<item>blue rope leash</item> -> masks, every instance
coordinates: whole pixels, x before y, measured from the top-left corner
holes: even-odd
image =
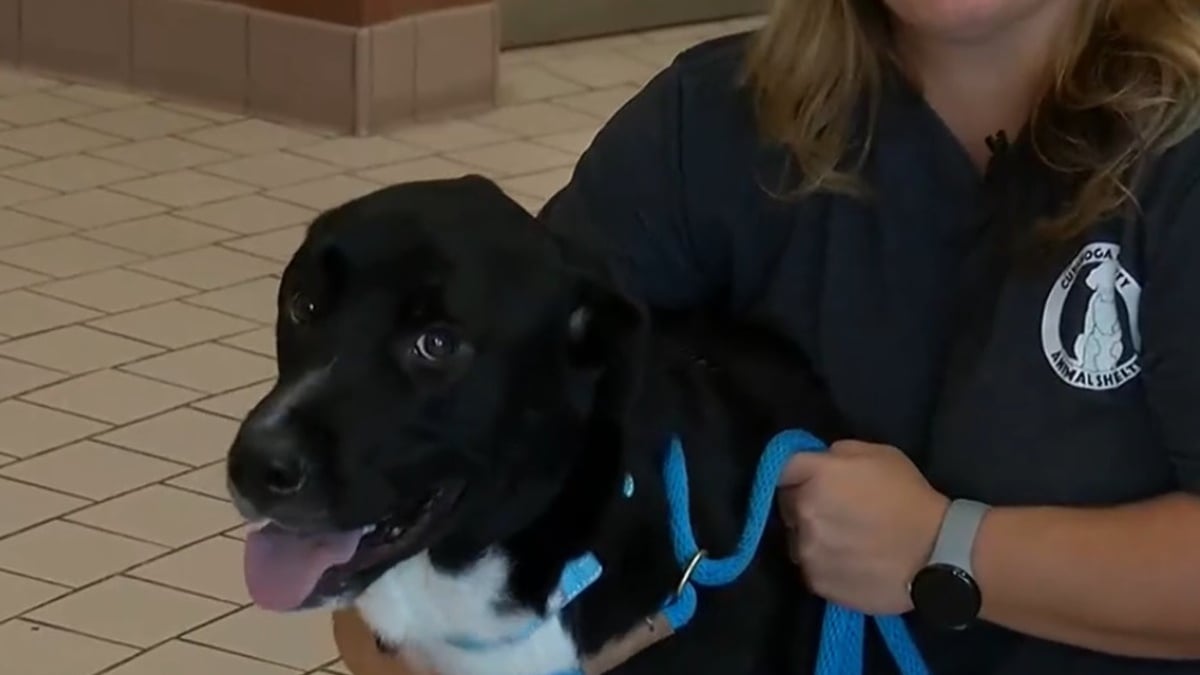
[[[788,430],[777,435],[770,441],[758,466],[750,497],[746,524],[735,551],[725,559],[706,558],[696,541],[691,521],[687,470],[682,444],[678,437],[672,439],[665,462],[664,476],[671,517],[673,544],[677,560],[689,570],[679,592],[664,608],[664,614],[674,630],[679,630],[694,617],[697,601],[695,585],[710,587],[727,585],[739,578],[749,565],[758,549],[774,500],[777,483],[785,464],[797,452],[822,452],[827,448],[819,439],[802,430]],[[862,675],[866,616],[861,613],[828,602],[823,621],[816,671],[816,675]],[[929,675],[929,671],[902,618],[898,616],[872,616],[902,675]]]

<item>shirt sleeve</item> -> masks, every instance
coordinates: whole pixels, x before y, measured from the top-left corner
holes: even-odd
[[[1171,200],[1175,206],[1156,223],[1150,219],[1149,227],[1163,227],[1162,231],[1153,236],[1158,240],[1147,261],[1139,324],[1142,332],[1145,387],[1153,423],[1174,467],[1179,485],[1185,491],[1200,494],[1200,180],[1195,180],[1181,200]]]
[[[569,240],[598,251],[608,267],[627,291],[654,307],[670,309],[692,308],[708,302],[723,282],[719,265],[712,262],[713,251],[698,250],[696,239],[685,205],[684,178],[681,166],[682,90],[678,63],[662,72],[626,104],[601,130],[581,158],[568,184],[548,202],[538,217],[547,226]]]

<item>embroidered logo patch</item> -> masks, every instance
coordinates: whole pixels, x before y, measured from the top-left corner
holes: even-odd
[[[1117,389],[1141,373],[1139,358],[1141,339],[1138,329],[1138,307],[1141,285],[1119,262],[1120,246],[1112,243],[1093,243],[1085,246],[1056,280],[1047,297],[1042,315],[1042,346],[1049,364],[1063,381],[1076,388],[1097,391]]]

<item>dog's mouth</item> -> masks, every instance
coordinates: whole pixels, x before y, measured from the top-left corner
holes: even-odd
[[[296,532],[271,523],[247,535],[244,554],[245,582],[252,600],[263,609],[282,612],[302,609],[324,599],[344,596],[354,575],[385,564],[393,564],[412,556],[428,547],[443,533],[464,489],[463,481],[447,481],[430,491],[429,495],[411,509],[366,526],[351,530],[332,532]]]

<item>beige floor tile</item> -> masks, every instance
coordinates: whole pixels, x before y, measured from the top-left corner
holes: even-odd
[[[0,264],[0,292],[12,290],[21,288],[45,281],[51,278],[44,275],[2,264]]]
[[[360,173],[361,176],[378,184],[393,184],[419,180],[428,180],[460,177],[465,175],[481,173],[482,167],[472,166],[439,156],[431,156],[367,170]]]
[[[69,520],[111,532],[174,548],[189,544],[218,534],[238,524],[242,520],[230,503],[162,485],[152,485],[133,492],[71,514]]]
[[[0,148],[0,168],[8,168],[32,162],[38,158],[29,155],[5,148]]]
[[[201,173],[188,169],[160,174],[150,177],[112,185],[111,189],[125,194],[177,208],[193,207],[253,192],[254,188],[245,184]]]
[[[359,169],[410,160],[430,154],[430,150],[413,145],[381,137],[342,137],[322,141],[312,145],[292,148],[291,153],[312,158],[348,169]]]
[[[590,37],[583,40],[554,44],[553,48],[557,48],[558,52],[552,57],[556,59],[558,55],[622,52],[622,50],[642,44],[646,44],[646,37],[640,32],[630,32],[630,34],[608,35],[597,37]],[[546,61],[545,54],[539,58],[535,58],[534,61]],[[535,46],[534,50],[539,50]]]
[[[242,234],[256,234],[295,225],[306,224],[316,216],[316,212],[287,202],[271,199],[258,195],[249,195],[176,213],[182,217]]]
[[[300,225],[230,241],[222,242],[223,246],[274,260],[281,263],[286,263],[296,252],[303,240],[307,231],[307,226]]]
[[[55,520],[0,541],[0,567],[24,575],[71,587],[81,587],[95,582],[164,554],[169,550],[154,544],[139,541],[61,520]]]
[[[639,87],[628,85],[619,86],[556,98],[554,102],[569,108],[604,119],[609,119],[639,91]]]
[[[224,230],[163,214],[108,226],[83,233],[85,237],[147,255],[161,255],[180,252],[231,238],[232,234]]]
[[[72,233],[71,229],[59,224],[12,210],[0,208],[0,248],[28,243],[35,241],[59,237]]]
[[[182,489],[230,502],[230,496],[227,489],[226,470],[225,460],[221,460],[209,465],[168,480],[167,484]]]
[[[110,671],[105,675],[228,675],[298,675],[298,671],[233,654],[186,642],[175,640],[156,647]]]
[[[325,668],[326,671],[340,675],[352,675],[351,671],[340,661],[339,661]]]
[[[0,478],[0,537],[56,517],[88,504],[85,500],[6,479]],[[0,550],[7,548],[7,544],[11,539],[0,540]],[[4,566],[2,553],[0,555],[0,567]],[[9,568],[17,572],[25,572],[21,569]]]
[[[204,166],[203,171],[232,180],[266,189],[276,188],[306,181],[339,172],[340,168],[327,163],[285,152],[269,152]]]
[[[131,571],[127,575],[153,581],[164,585],[243,606],[251,603],[246,589],[242,571],[244,546],[238,542],[225,537],[217,536],[185,548]],[[0,578],[0,588],[3,588],[3,578]]]
[[[593,128],[601,121],[597,118],[556,104],[545,102],[535,102],[526,104],[503,107],[478,116],[474,120],[480,124],[509,132],[523,137],[527,137]]]
[[[556,44],[557,52],[551,60],[557,59],[559,55],[568,55],[620,52],[622,49],[647,43],[644,35],[640,33],[610,35]],[[534,59],[543,61],[548,59]]]
[[[112,109],[129,107],[144,103],[148,100],[145,96],[127,91],[91,86],[83,84],[73,84],[53,90],[54,95],[63,98],[79,102],[98,108]]]
[[[26,611],[62,596],[71,590],[65,587],[0,571],[0,624]],[[241,549],[236,543],[231,542],[231,546]],[[2,663],[7,655],[2,655],[0,661]],[[11,667],[18,664],[7,664]]]
[[[189,140],[237,154],[252,154],[292,147],[310,145],[321,140],[321,136],[265,121],[248,119],[205,129],[184,135]]]
[[[185,472],[188,467],[88,440],[86,440],[1,468],[0,475],[73,495],[95,500],[105,499]]]
[[[544,145],[578,156],[582,154],[592,143],[600,127],[598,127],[594,129],[587,129],[535,137],[531,141]]]
[[[234,157],[230,153],[171,137],[164,137],[145,140],[98,150],[92,154],[147,171],[159,172],[181,170],[199,165],[221,161]]]
[[[224,339],[222,343],[247,351],[256,353],[271,359],[275,359],[275,330],[271,327],[265,327],[257,330]]]
[[[50,122],[95,111],[96,107],[80,102],[42,91],[19,94],[0,98],[0,121],[17,126],[26,126]]]
[[[63,372],[77,374],[109,367],[147,357],[163,350],[156,347],[82,326],[69,326],[0,344],[0,355]]]
[[[227,418],[189,408],[180,408],[131,425],[119,428],[98,436],[99,440],[195,467],[208,465],[224,458],[237,431],[237,424]]]
[[[665,69],[674,61],[679,54],[695,44],[690,42],[677,42],[649,43],[620,50],[626,57],[646,64],[657,69]]]
[[[11,129],[0,132],[0,145],[31,155],[42,157],[51,157],[89,151],[121,142],[118,137],[98,132],[64,122],[51,122],[46,124]]]
[[[18,210],[76,228],[93,228],[152,215],[165,211],[167,207],[102,189],[93,189],[29,203],[21,204]]]
[[[193,250],[161,257],[135,266],[137,270],[201,290],[213,290],[280,272],[282,268],[278,263],[217,246],[210,246]]]
[[[122,424],[148,417],[182,405],[201,397],[196,392],[116,370],[105,370],[78,377],[25,395],[25,399],[38,404],[115,424]]]
[[[506,179],[499,182],[504,189],[514,192],[541,199],[548,199],[564,187],[569,181],[574,169],[570,167],[563,167],[533,174]]]
[[[103,639],[145,648],[154,645],[234,610],[234,605],[130,578],[115,577],[56,601],[29,614],[28,618]]]
[[[49,189],[65,192],[83,190],[102,186],[111,183],[128,180],[142,175],[141,171],[108,160],[81,155],[69,155],[39,161],[6,170],[4,174],[8,177]]]
[[[195,402],[192,407],[240,421],[266,394],[272,388],[274,381],[261,383]]]
[[[540,145],[524,141],[512,141],[500,144],[447,153],[447,156],[459,162],[484,168],[499,176],[522,175],[554,168],[573,165],[576,159],[573,155]]]
[[[645,40],[652,43],[661,42],[685,42],[696,43],[701,41],[718,37],[731,32],[730,24],[723,22],[704,22],[696,24],[687,24],[651,30],[641,34]]]
[[[434,151],[442,152],[498,143],[514,138],[514,134],[463,120],[448,120],[404,127],[390,135],[395,139]]]
[[[165,347],[179,348],[248,331],[258,324],[213,310],[173,301],[98,319],[91,324],[104,330]]]
[[[644,63],[613,52],[598,52],[569,55],[542,63],[542,67],[554,74],[592,89],[606,88],[624,84],[640,84],[645,82],[655,74],[655,69]]]
[[[6,358],[0,357],[0,398],[5,398],[42,387],[65,378],[66,374]]]
[[[56,277],[68,277],[133,262],[141,258],[136,254],[73,236],[40,241],[0,250],[0,261]]]
[[[268,196],[317,210],[326,210],[380,189],[383,185],[350,176],[337,175],[274,190],[268,193]]]
[[[217,310],[263,324],[274,324],[276,317],[276,310],[279,282],[278,278],[265,278],[252,281],[196,296],[187,299],[188,303]],[[4,329],[2,315],[0,315],[0,333],[7,333]]]
[[[135,649],[49,627],[41,626],[27,621],[15,620],[0,625],[0,654],[6,663],[20,664],[20,670],[10,671],[15,675],[94,675],[107,668],[137,654]]]
[[[16,94],[47,89],[63,85],[61,82],[48,77],[36,75],[30,72],[17,70],[6,65],[0,68],[0,95],[6,96]]]
[[[250,607],[187,635],[189,640],[304,670],[317,668],[337,658],[337,652],[332,640],[329,615],[323,612],[310,612],[290,614],[274,614]]]
[[[215,108],[176,101],[161,101],[157,104],[166,109],[172,110],[195,117],[197,117],[221,124],[237,121],[246,118],[243,114]]]
[[[15,290],[0,294],[0,334],[11,336],[21,336],[99,317],[97,312],[23,290]]]
[[[228,391],[274,377],[276,370],[273,360],[238,350],[211,343],[204,343],[151,358],[125,367],[129,371],[159,380],[214,394]]]
[[[510,105],[546,99],[585,91],[585,87],[577,83],[553,74],[538,64],[526,64],[502,69],[499,74],[497,100],[500,105]]]
[[[0,401],[0,429],[5,430],[0,437],[0,449],[6,454],[18,457],[28,457],[103,431],[109,427],[102,423],[17,400]]]
[[[50,190],[0,176],[0,206],[13,206],[48,198],[56,194]]]
[[[122,269],[111,269],[44,284],[36,288],[37,292],[56,297],[73,303],[107,312],[121,312],[159,303],[193,293],[193,289],[133,271]]]
[[[72,119],[75,124],[108,134],[134,140],[139,140],[181,133],[209,126],[212,122],[152,105],[143,105],[104,112]]]

